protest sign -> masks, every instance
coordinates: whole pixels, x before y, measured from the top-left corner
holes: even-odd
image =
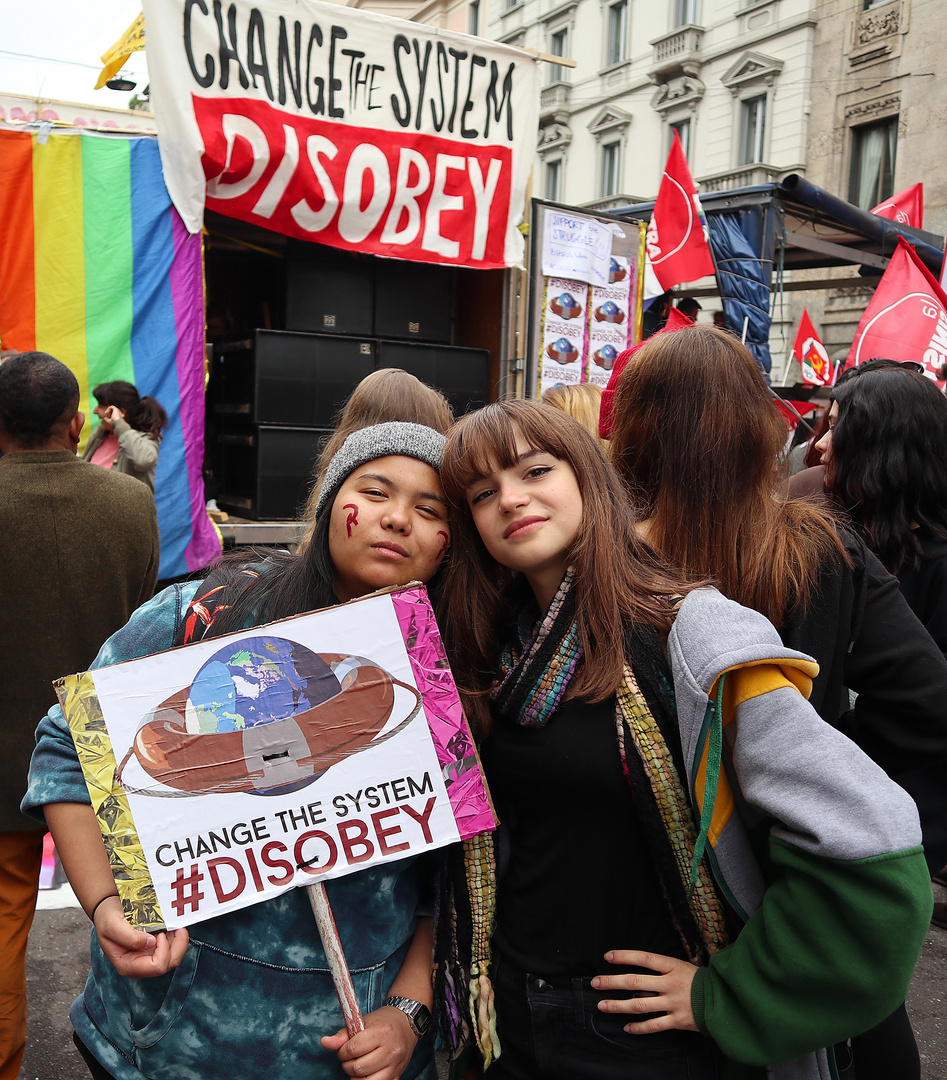
[[[546,276],[576,279],[592,285],[607,286],[609,282],[609,267],[612,250],[613,228],[585,215],[548,209],[544,217],[542,257],[542,273]]]
[[[535,139],[538,103],[538,62],[520,49],[317,0],[234,0],[225,7],[202,0],[144,0],[152,97],[168,189],[190,232],[200,230],[205,202],[210,209],[296,237],[348,249],[425,262],[495,267],[522,264],[523,238],[519,231]]]
[[[136,927],[147,930],[182,927],[257,903],[286,891],[436,848],[495,827],[489,798],[425,590],[418,586],[375,595],[344,605],[59,680],[57,690],[73,736],[126,914]]]

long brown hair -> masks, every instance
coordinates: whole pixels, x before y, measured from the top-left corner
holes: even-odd
[[[532,596],[524,577],[500,565],[488,552],[476,529],[467,499],[467,487],[478,478],[517,462],[516,439],[520,435],[531,448],[549,453],[573,467],[582,495],[584,515],[569,560],[575,571],[576,606],[585,661],[569,687],[567,697],[599,702],[615,692],[621,680],[624,657],[623,642],[630,626],[641,623],[666,633],[672,620],[667,597],[682,588],[663,572],[635,533],[633,510],[619,479],[590,432],[568,414],[535,402],[517,400],[496,403],[464,417],[448,432],[440,481],[452,507],[452,549],[440,608],[444,638],[468,714],[481,736],[489,730],[489,709],[484,694],[496,679],[503,627],[511,627]]]
[[[778,493],[777,459],[788,435],[753,356],[734,336],[722,330],[701,326],[653,337],[636,354],[620,376],[615,396],[610,454],[622,478],[649,522],[647,542],[683,575],[713,579],[726,596],[761,612],[778,627],[809,600],[823,562],[837,551],[846,557],[830,512],[804,500],[784,500]]]
[[[298,548],[303,551],[312,540],[315,529],[315,510],[325,473],[331,461],[350,433],[373,425],[393,421],[409,422],[424,425],[445,435],[454,419],[449,402],[441,393],[400,368],[384,368],[371,373],[357,385],[338,414],[336,428],[318,457],[313,469],[314,481],[301,520],[308,525]]]

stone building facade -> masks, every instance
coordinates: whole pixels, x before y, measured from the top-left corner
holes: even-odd
[[[942,0],[890,0],[881,4],[868,0],[822,0],[815,9],[818,17],[813,62],[812,101],[806,157],[808,180],[868,210],[890,195],[921,181],[924,186],[924,230],[942,236],[947,230],[947,171],[944,166],[947,143],[947,84],[943,78],[946,66],[947,7]],[[845,354],[872,290],[868,287],[841,289],[807,297],[809,310],[832,356]]]

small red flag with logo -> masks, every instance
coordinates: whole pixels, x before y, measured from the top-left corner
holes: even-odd
[[[918,228],[923,228],[923,183],[917,183],[906,189],[893,195],[874,208],[870,212],[902,224]]]
[[[805,385],[817,386],[835,384],[835,367],[831,362],[826,349],[817,334],[808,315],[807,309],[804,308],[792,350],[802,369],[802,380]]]
[[[691,282],[716,272],[706,234],[706,223],[679,138],[676,131],[646,235],[646,250],[648,263],[663,291],[685,282]]]
[[[859,323],[845,367],[849,368],[874,357],[883,357],[898,361],[914,361],[922,364],[928,377],[937,379],[943,366],[947,361],[947,296],[911,246],[899,237],[897,247]]]

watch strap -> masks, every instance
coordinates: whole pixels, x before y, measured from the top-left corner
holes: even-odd
[[[393,1007],[404,1013],[408,1019],[414,1033],[419,1039],[424,1037],[430,1029],[432,1021],[431,1011],[427,1006],[420,1002],[400,996],[390,996],[383,1002],[384,1006]]]

